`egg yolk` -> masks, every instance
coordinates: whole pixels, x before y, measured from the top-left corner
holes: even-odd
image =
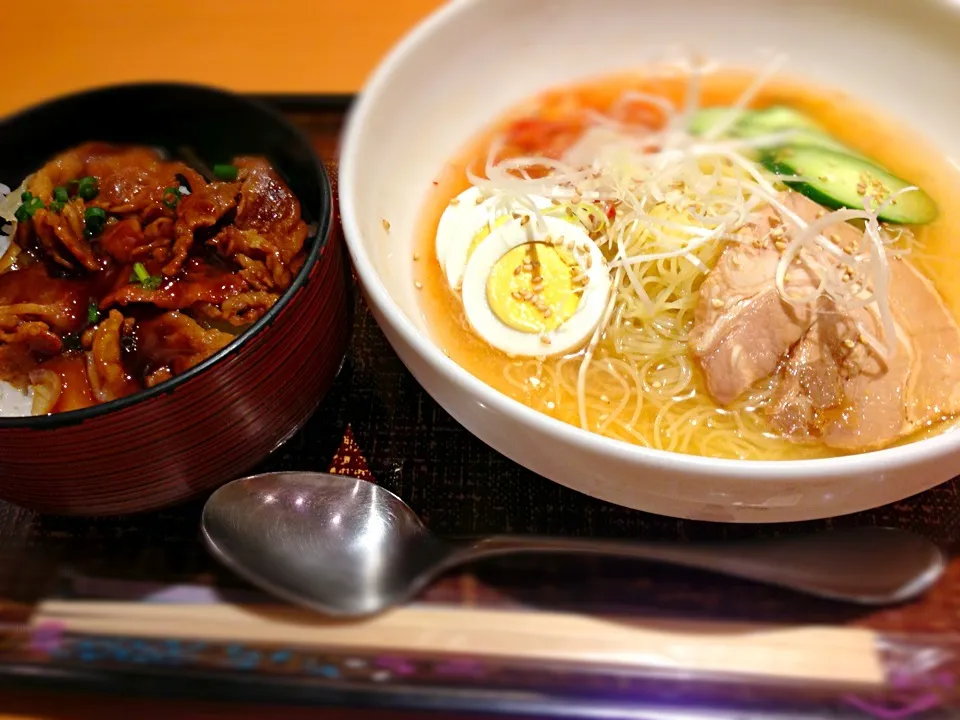
[[[471,257],[473,253],[482,241],[492,233],[491,225],[488,223],[483,226],[481,230],[476,233],[473,238],[467,252],[467,261]],[[504,215],[497,218],[492,224],[492,228],[496,229],[512,219],[511,215]]]
[[[582,289],[574,283],[574,276],[580,271],[577,262],[558,247],[537,242],[520,245],[506,252],[492,267],[486,286],[487,301],[492,311],[506,325],[521,332],[540,333],[554,331],[573,315],[579,305]]]

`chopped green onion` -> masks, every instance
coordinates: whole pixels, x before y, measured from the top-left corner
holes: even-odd
[[[177,206],[181,197],[181,190],[177,187],[169,187],[164,190],[162,198],[164,205],[171,209],[175,209]]]
[[[69,197],[67,189],[62,186],[57,186],[53,192],[53,201],[48,205],[48,209],[56,213],[61,212],[63,208],[69,201]]]
[[[213,166],[213,173],[216,178],[223,181],[232,181],[237,179],[239,171],[236,166],[228,164],[217,164]]]
[[[22,203],[14,214],[17,221],[22,223],[32,218],[37,210],[44,208],[44,204],[40,198],[34,197],[29,191],[24,191],[21,195]]]
[[[77,195],[85,200],[93,200],[98,194],[99,190],[97,178],[90,176],[79,179],[77,186]]]
[[[98,304],[95,300],[91,299],[88,306],[88,325],[92,325],[96,324],[99,320],[100,315],[99,311]]]
[[[85,226],[84,235],[89,239],[100,235],[106,222],[107,217],[105,211],[100,208],[92,207],[86,209],[84,214],[85,222]]]
[[[142,281],[142,286],[146,289],[150,290],[154,290],[158,289],[162,281],[162,276],[157,275],[153,275]]]
[[[133,267],[133,271],[130,276],[130,281],[140,283],[145,289],[154,290],[158,288],[163,280],[162,276],[156,275],[150,275],[143,263],[136,262]]]

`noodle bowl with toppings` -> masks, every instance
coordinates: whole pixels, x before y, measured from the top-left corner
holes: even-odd
[[[807,459],[875,450],[942,431],[960,411],[960,336],[954,278],[941,259],[956,233],[960,186],[947,160],[843,95],[765,73],[688,69],[613,77],[549,91],[507,114],[445,167],[425,209],[413,270],[426,319],[438,343],[457,363],[495,388],[538,411],[601,435],[656,449],[730,459]]]

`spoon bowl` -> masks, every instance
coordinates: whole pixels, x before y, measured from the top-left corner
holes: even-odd
[[[212,495],[203,509],[202,533],[213,554],[239,575],[258,586],[293,603],[309,605],[331,615],[365,615],[406,600],[433,576],[427,571],[448,556],[452,547],[430,534],[412,510],[395,495],[372,483],[350,477],[316,473],[279,472],[244,478],[221,487]],[[411,578],[423,578],[416,584]]]
[[[435,537],[399,497],[372,483],[341,475],[300,472],[281,472],[248,477],[224,485],[209,497],[202,514],[202,532],[209,549],[221,562],[258,587],[283,599],[333,616],[350,617],[370,615],[409,600],[437,575],[454,566],[477,559],[520,552],[568,552],[601,554],[675,564],[771,584],[816,596],[866,605],[898,603],[923,593],[940,577],[946,564],[942,551],[923,537],[893,528],[862,528],[780,538],[712,543],[664,543],[522,536],[501,536],[454,542]]]

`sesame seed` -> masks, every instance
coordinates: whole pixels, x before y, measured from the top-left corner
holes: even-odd
[[[571,202],[574,204],[580,204],[582,200],[581,196],[579,195],[575,195],[571,198]]]
[[[512,218],[516,220],[521,218],[521,214],[517,212],[513,212],[512,214]]]
[[[545,345],[550,345],[551,341],[549,337],[545,335],[541,335],[540,338],[540,342]]]
[[[541,275],[537,275],[532,278],[532,282],[535,283],[541,283],[543,282],[543,278]]]
[[[481,195],[477,197],[475,202],[477,206],[478,205],[482,204],[484,201],[484,199],[482,195]]]
[[[854,341],[848,338],[843,341],[844,346],[851,349],[855,347],[855,345]]]
[[[610,402],[609,397],[604,394],[600,395],[600,400],[605,403],[609,403]]]
[[[519,276],[522,270],[522,266],[518,266],[514,268],[513,275],[515,276]]]
[[[456,206],[459,205],[460,201],[459,197],[455,197],[448,203],[452,206]]]
[[[389,222],[385,219],[382,220],[382,225],[385,231],[389,232],[390,228],[391,227]]]
[[[593,263],[593,257],[589,255],[588,255],[586,259],[585,264],[586,268],[589,269],[592,267]]]
[[[662,386],[662,381],[658,380],[654,380],[653,382],[652,380],[651,386],[654,388],[661,388]]]
[[[524,226],[528,224],[530,220],[530,216],[528,215],[524,215],[520,222],[521,226]]]
[[[417,290],[421,290],[423,287],[422,283],[419,281],[415,281],[414,285]]]
[[[524,262],[522,266],[523,271],[530,272],[531,272],[533,268],[531,263],[527,262]]]
[[[532,268],[537,268],[541,267],[541,263],[539,260],[533,259],[530,264],[534,267]]]
[[[543,315],[545,318],[549,318],[553,315],[553,311],[552,309],[548,307],[543,311]]]
[[[724,307],[724,301],[719,298],[713,298],[711,301],[711,306],[718,309]]]
[[[785,242],[781,240],[779,240],[774,243],[776,249],[780,251],[781,251],[785,250],[786,246]]]
[[[515,291],[511,293],[511,297],[514,299],[518,301],[522,301],[523,300],[522,296],[519,292]]]
[[[581,284],[585,286],[589,284],[590,280],[590,276],[582,276],[581,283]]]
[[[551,410],[555,408],[555,403],[551,401],[549,401],[546,403],[546,407]]]

